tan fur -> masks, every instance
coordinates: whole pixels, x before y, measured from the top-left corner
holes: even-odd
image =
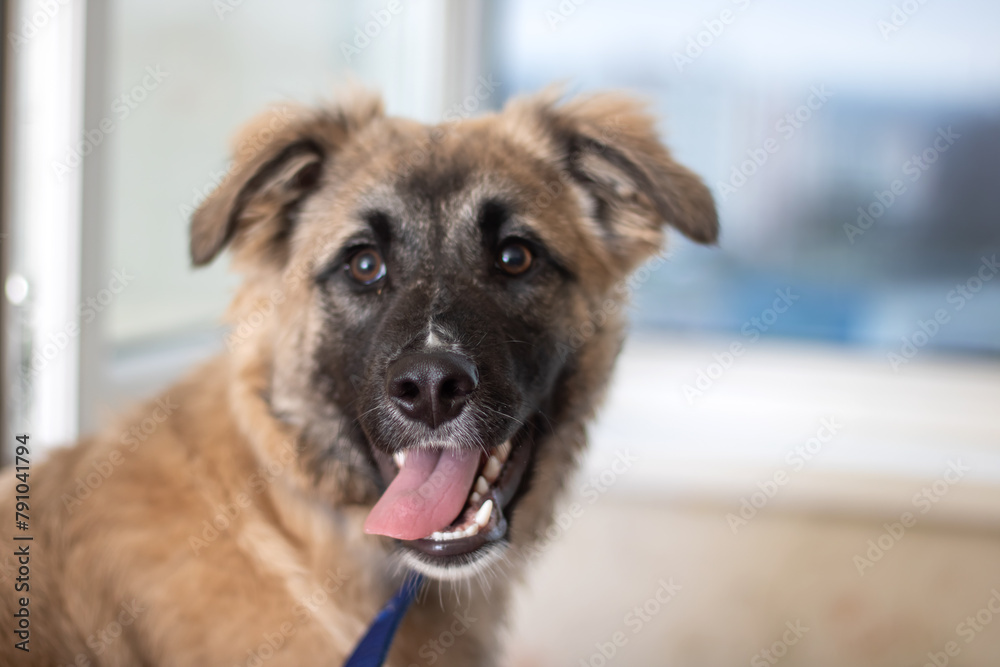
[[[303,422],[324,417],[300,387],[321,330],[310,295],[311,276],[349,233],[342,202],[349,197],[374,196],[410,168],[420,150],[428,160],[472,160],[487,176],[445,206],[456,216],[471,208],[478,192],[502,187],[532,207],[546,181],[564,184],[539,217],[538,235],[565,251],[581,276],[566,326],[579,326],[605,314],[577,351],[578,368],[562,423],[535,460],[536,479],[512,518],[508,561],[489,575],[460,584],[430,584],[405,621],[389,658],[392,665],[429,664],[427,642],[449,636],[460,613],[475,619],[435,661],[437,665],[493,664],[501,654],[498,641],[510,588],[534,542],[551,523],[553,506],[586,443],[585,427],[602,396],[621,343],[625,276],[661,246],[664,222],[703,242],[716,239],[715,209],[699,179],[673,161],[656,139],[652,119],[627,97],[600,96],[557,105],[557,92],[513,101],[502,113],[443,127],[439,135],[413,122],[384,118],[380,100],[364,93],[328,111],[288,110],[259,118],[237,139],[235,169],[193,218],[191,249],[195,264],[207,263],[228,244],[245,281],[228,314],[234,326],[281,294],[272,314],[215,359],[97,435],[57,452],[32,468],[31,653],[14,651],[9,633],[0,645],[0,664],[211,666],[255,664],[255,654],[268,666],[339,665],[401,578],[390,540],[363,534],[361,526],[379,491],[342,461],[313,462]],[[593,181],[587,188],[570,181],[562,169],[567,135],[594,141],[578,163]],[[0,562],[0,612],[9,620],[17,607],[12,584],[18,566],[9,559]],[[609,199],[618,228],[614,242],[601,239],[600,223],[589,216],[595,195]],[[314,187],[299,211],[295,232],[283,246],[280,210]],[[129,440],[129,429],[165,411],[162,405],[177,405],[144,441]],[[312,141],[262,180],[253,177],[289,145]],[[4,486],[0,516],[13,517],[13,487]],[[114,469],[91,490],[85,480],[109,464]],[[314,186],[308,171],[325,159],[333,159]],[[2,549],[9,554],[16,548],[7,530]]]

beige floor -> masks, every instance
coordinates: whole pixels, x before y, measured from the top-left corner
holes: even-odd
[[[919,667],[933,664],[927,652],[936,653],[937,665],[1000,666],[1000,614],[987,610],[988,601],[1000,611],[1000,532],[954,528],[947,525],[918,525],[910,529],[861,577],[854,561],[883,530],[881,521],[796,515],[788,512],[761,514],[734,536],[723,517],[728,508],[669,505],[611,495],[585,508],[536,563],[517,604],[509,664],[525,667],[568,665],[727,667],[737,665]],[[667,603],[653,602],[662,582],[681,586]],[[988,622],[977,631],[964,620],[977,614]],[[620,645],[609,660],[600,655],[601,646],[610,654],[617,632]],[[647,605],[646,622],[632,611],[636,605]],[[798,624],[801,638],[787,632],[787,623]],[[661,599],[669,599],[666,590],[659,590]],[[762,655],[774,645],[775,655]],[[949,647],[957,657],[942,654]]]

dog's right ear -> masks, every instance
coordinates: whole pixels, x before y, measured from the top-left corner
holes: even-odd
[[[301,109],[281,109],[263,114],[252,121],[236,136],[233,167],[227,176],[194,212],[190,226],[190,252],[193,265],[200,266],[210,263],[230,242],[235,248],[258,251],[261,256],[283,260],[287,254],[286,241],[294,224],[296,212],[302,200],[316,188],[330,159],[348,139],[350,135],[374,119],[384,116],[382,101],[375,95],[356,91],[351,101],[330,111],[312,112]]]

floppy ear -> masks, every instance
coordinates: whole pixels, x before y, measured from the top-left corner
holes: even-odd
[[[576,99],[557,105],[558,90],[550,90],[529,101],[540,115],[543,129],[552,136],[560,165],[568,176],[582,187],[592,201],[590,213],[601,227],[611,247],[628,258],[631,264],[657,251],[662,241],[662,226],[666,224],[674,227],[694,241],[705,244],[715,243],[718,236],[718,218],[713,198],[700,178],[674,160],[658,138],[654,120],[637,101],[617,94],[599,94]]]
[[[228,175],[194,212],[190,226],[190,253],[194,266],[206,265],[228,244],[257,251],[263,256],[283,259],[287,252],[286,240],[291,230],[299,204],[316,188],[331,157],[345,142],[351,133],[373,119],[383,115],[382,102],[377,96],[359,92],[351,103],[326,112],[309,112],[299,109],[270,111],[254,119],[237,135],[233,168]]]

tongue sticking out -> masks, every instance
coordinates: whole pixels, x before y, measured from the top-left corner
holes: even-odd
[[[364,527],[366,533],[384,535],[398,539],[409,540],[424,538],[447,527],[456,519],[466,503],[480,462],[480,452],[476,450],[436,449],[419,448],[407,450],[404,465],[368,515]]]

